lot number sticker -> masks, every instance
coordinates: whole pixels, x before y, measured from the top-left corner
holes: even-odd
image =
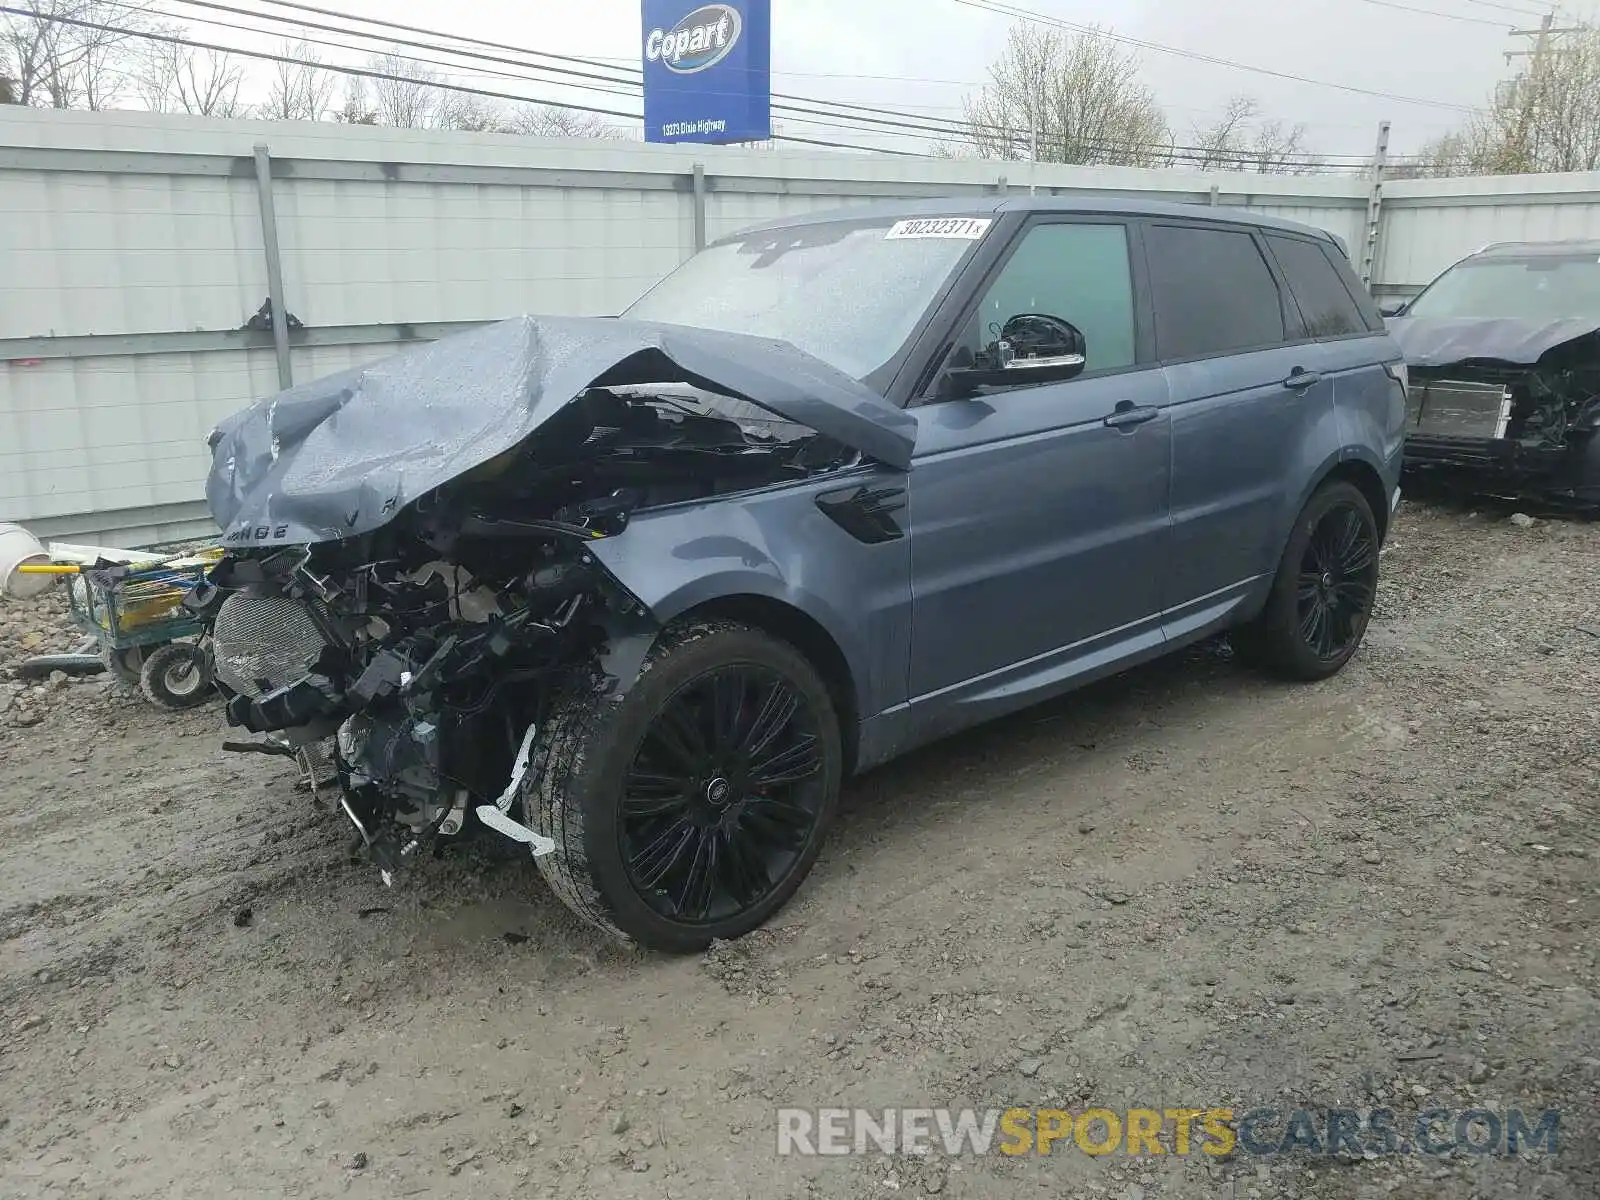
[[[972,240],[980,239],[992,223],[990,219],[965,218],[923,218],[897,221],[886,234],[886,239],[923,238],[950,238]]]

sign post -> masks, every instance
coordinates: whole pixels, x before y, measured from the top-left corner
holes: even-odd
[[[645,141],[660,143],[730,143],[770,139],[770,0],[724,0],[708,3],[692,0],[642,0],[644,117]]]

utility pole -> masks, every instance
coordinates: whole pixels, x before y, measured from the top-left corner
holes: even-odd
[[[1563,34],[1582,31],[1578,26],[1554,28],[1555,10],[1551,9],[1542,19],[1538,29],[1512,30],[1510,36],[1534,39],[1532,50],[1504,51],[1507,64],[1519,58],[1528,58],[1528,65],[1519,76],[1510,81],[1509,98],[1517,111],[1517,130],[1515,151],[1521,160],[1504,165],[1519,171],[1535,169],[1537,156],[1529,144],[1530,131],[1534,128],[1535,111],[1553,39]]]
[[[1038,156],[1038,121],[1035,107],[1031,102],[1029,106],[1030,130],[1030,153],[1029,194],[1033,195],[1036,191],[1036,180]]]

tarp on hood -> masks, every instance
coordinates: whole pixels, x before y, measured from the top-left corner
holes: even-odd
[[[1504,318],[1413,318],[1402,316],[1389,319],[1388,327],[1410,365],[1425,367],[1449,365],[1471,359],[1482,359],[1531,366],[1552,348],[1600,330],[1600,322],[1587,318],[1573,318],[1550,321],[1534,321]]]
[[[352,537],[376,529],[417,498],[518,445],[592,384],[681,382],[746,399],[898,469],[908,469],[917,423],[856,380],[783,340],[608,318],[541,318],[521,316],[419,346],[381,361],[294,387],[256,403],[219,424],[210,437],[213,459],[205,495],[228,545],[297,544]]]

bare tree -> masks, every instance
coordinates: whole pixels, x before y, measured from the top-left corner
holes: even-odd
[[[1456,129],[1428,143],[1409,165],[1409,173],[1436,176],[1592,171],[1600,168],[1600,28],[1582,27],[1555,38],[1530,58],[1525,73],[1496,87],[1487,105]]]
[[[434,128],[470,132],[504,132],[507,125],[503,110],[490,99],[469,94],[437,89],[431,123]]]
[[[270,119],[315,121],[322,119],[331,109],[336,83],[335,75],[322,68],[320,55],[309,43],[285,43],[279,54],[287,61],[276,62],[266,101],[259,115]]]
[[[148,22],[137,4],[105,0],[19,0],[7,6],[24,11],[0,15],[0,72],[15,80],[15,102],[34,106],[103,108],[117,98],[124,85],[132,39],[123,31],[144,28]]]
[[[225,53],[167,42],[149,42],[143,47],[131,72],[136,94],[150,111],[221,117],[245,116],[245,108],[238,99],[244,76],[244,68]]]
[[[1321,163],[1305,149],[1305,125],[1287,126],[1278,119],[1262,119],[1259,102],[1252,97],[1238,95],[1231,98],[1220,117],[1209,126],[1196,126],[1192,132],[1193,148],[1181,157],[1184,165],[1210,170],[1250,171],[1260,173],[1301,174],[1313,172]]]
[[[356,75],[347,79],[344,103],[333,115],[333,120],[347,124],[378,125],[378,113],[371,105],[366,85],[366,80]]]
[[[404,57],[396,51],[370,56],[368,68],[385,76],[371,81],[372,105],[377,117],[377,124],[401,128],[427,128],[434,125],[439,106],[439,76],[427,67]]]
[[[1005,52],[990,68],[990,82],[965,102],[965,138],[983,158],[1026,159],[1036,153],[1039,161],[1108,165],[1157,165],[1170,159],[1170,128],[1154,94],[1140,82],[1137,57],[1123,52],[1099,30],[1075,36],[1018,22],[1010,31]]]
[[[627,131],[619,126],[609,124],[598,114],[544,104],[530,103],[520,106],[511,113],[505,124],[506,131],[532,137],[620,139],[627,136]]]

